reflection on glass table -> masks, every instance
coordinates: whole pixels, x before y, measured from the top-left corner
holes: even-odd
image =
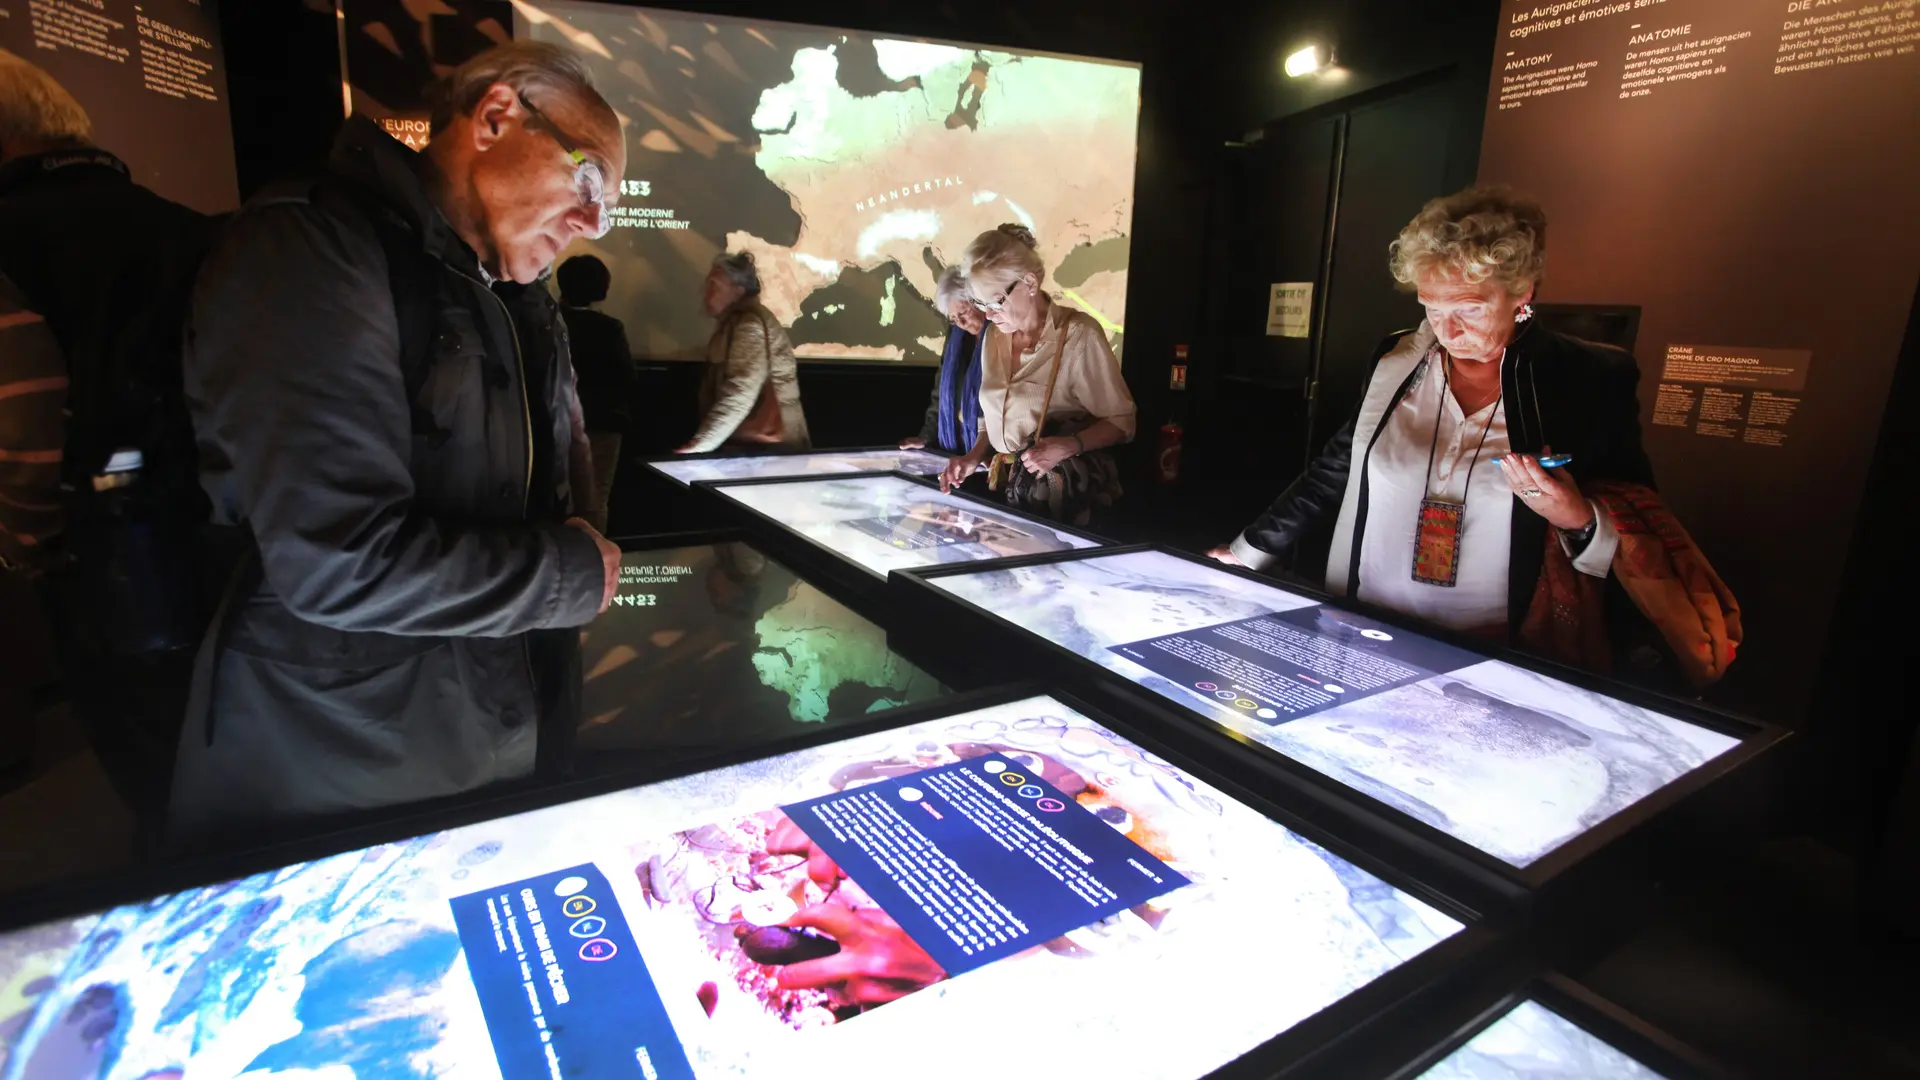
[[[1094,547],[1098,542],[1006,509],[941,493],[938,489],[890,475],[722,486],[716,493],[754,511],[879,577],[893,570]]]
[[[800,726],[853,719],[894,706],[927,700],[945,692],[936,680],[888,649],[884,631],[744,542],[630,552],[624,558],[614,605],[583,632],[584,695],[577,749],[585,751],[741,747],[796,733]]]
[[[648,466],[682,485],[690,485],[696,482],[821,475],[841,473],[896,471],[917,475],[936,476],[946,465],[947,457],[922,450],[877,449],[873,450],[830,451],[794,454],[698,458],[687,460],[666,460],[650,462]]]
[[[928,583],[1091,661],[1516,867],[1524,867],[1738,744],[1730,736],[1328,606],[1276,587],[1160,552],[1137,552],[934,577]]]
[[[1527,1000],[1518,1005],[1437,1064],[1420,1075],[1420,1080],[1664,1080],[1663,1076],[1536,1001]]]
[[[421,836],[0,935],[0,1024],[10,1077],[457,1075],[874,1076],[977,1077],[1018,1061],[1024,1074],[1070,1075],[1093,1061],[1124,1062],[1128,1077],[1188,1078],[1214,1070],[1463,931],[1459,921],[1349,863],[1049,697],[1034,697],[904,725],[766,759]],[[1069,849],[1026,829],[1009,849],[987,840],[950,850],[959,876],[828,855],[831,814],[850,835],[883,827],[902,844],[943,826],[951,830],[1040,818],[1081,848],[1133,852],[1138,866],[1101,870],[1128,908],[1087,923],[1057,915],[1101,894],[1037,869]],[[906,933],[906,904],[967,904],[1076,929],[1032,931],[1004,918],[993,931],[1007,955],[953,974],[931,958],[982,945],[977,936]]]

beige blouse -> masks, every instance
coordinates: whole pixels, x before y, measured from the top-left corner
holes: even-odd
[[[982,429],[996,452],[1009,453],[1028,449],[1045,420],[1053,420],[1056,430],[1078,431],[1103,418],[1118,426],[1127,440],[1134,436],[1136,407],[1100,325],[1090,315],[1055,301],[1050,307],[1046,323],[1034,348],[1014,358],[1011,335],[990,331],[984,351],[981,389]],[[1056,365],[1060,368],[1049,405],[1043,405]]]

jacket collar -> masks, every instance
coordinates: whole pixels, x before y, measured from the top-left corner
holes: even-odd
[[[47,183],[61,182],[92,183],[132,183],[131,172],[123,161],[108,151],[91,147],[82,147],[22,156],[0,167],[0,195],[10,195]]]
[[[426,253],[491,286],[496,280],[482,266],[476,253],[461,239],[431,196],[428,180],[432,166],[425,156],[395,139],[368,118],[356,115],[345,120],[329,157],[329,170],[353,183],[380,200],[396,218],[421,237]]]

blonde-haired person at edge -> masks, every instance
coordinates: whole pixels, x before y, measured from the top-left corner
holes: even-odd
[[[971,297],[998,332],[989,336],[982,358],[980,431],[970,451],[951,459],[941,476],[942,490],[952,490],[985,464],[989,467],[989,488],[1013,507],[1069,524],[1086,524],[1094,506],[1110,506],[1121,493],[1117,465],[1107,449],[1134,437],[1136,408],[1101,326],[1089,315],[1054,301],[1041,287],[1045,272],[1031,233],[1023,226],[1008,224],[978,236],[961,261]]]
[[[718,321],[707,347],[708,368],[699,392],[700,423],[694,436],[676,453],[700,453],[730,446],[803,450],[812,446],[797,383],[797,362],[788,334],[775,316],[759,300],[760,282],[751,252],[716,255],[704,284],[703,300],[706,311]]]
[[[1702,686],[1721,676],[1741,637],[1735,601],[1654,492],[1654,475],[1640,438],[1637,366],[1630,354],[1556,333],[1532,323],[1530,303],[1544,272],[1547,220],[1540,206],[1501,187],[1483,187],[1432,200],[1390,246],[1390,270],[1400,285],[1416,293],[1427,315],[1417,329],[1389,337],[1379,348],[1359,409],[1277,501],[1235,540],[1208,553],[1221,561],[1265,571],[1289,563],[1333,593],[1607,674],[1621,658],[1645,681],[1676,689]],[[1542,457],[1571,456],[1564,467],[1546,467]]]

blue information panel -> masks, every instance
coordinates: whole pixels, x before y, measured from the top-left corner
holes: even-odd
[[[1109,649],[1161,676],[1262,722],[1276,724],[1320,712],[1478,663],[1481,656],[1334,607],[1316,606],[1259,615],[1113,646]]]
[[[606,878],[590,863],[454,898],[450,902],[473,984],[480,999],[501,1072],[505,1077],[588,1077],[641,1075],[654,1080],[693,1080],[694,1075]]]
[[[952,977],[977,968],[1158,897],[1188,883],[1187,879],[1074,801],[1033,770],[999,754],[990,754],[785,807],[781,809]]]

